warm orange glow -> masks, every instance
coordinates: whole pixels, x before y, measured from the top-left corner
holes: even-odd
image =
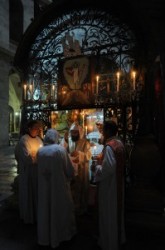
[[[136,86],[135,87],[136,77],[136,72],[134,71],[132,72],[133,84],[133,90],[135,90]]]
[[[33,85],[31,83],[29,86],[30,94],[31,98],[32,97],[33,91]]]
[[[116,73],[117,77],[117,93],[119,91],[120,81],[120,72],[118,72]]]
[[[85,133],[87,136],[87,126],[85,126]]]
[[[99,79],[99,75],[96,76],[96,80],[98,83]]]
[[[99,75],[97,75],[96,78],[96,94],[98,94],[98,87],[99,79]]]

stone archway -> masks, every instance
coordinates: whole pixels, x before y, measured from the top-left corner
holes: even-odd
[[[139,120],[137,113],[137,105],[132,105],[132,100],[139,99],[139,90],[144,83],[143,79],[144,69],[143,71],[145,56],[145,50],[141,43],[139,36],[128,22],[124,22],[123,16],[116,14],[113,8],[102,6],[95,6],[95,4],[85,5],[81,2],[77,4],[72,3],[65,6],[65,9],[60,5],[57,12],[57,4],[53,3],[35,20],[27,32],[22,42],[19,46],[15,57],[15,61],[14,65],[23,72],[22,89],[25,88],[23,99],[22,112],[22,125],[29,119],[41,119],[47,124],[50,120],[50,115],[51,111],[63,109],[84,108],[115,107],[113,112],[120,117],[120,125],[122,134],[124,130],[124,142],[127,138],[127,131],[131,128],[131,132],[127,139],[130,140],[137,131]],[[90,70],[95,76],[87,79],[90,81],[89,88],[92,93],[88,98],[87,103],[83,93],[83,86],[81,92],[78,90],[81,95],[81,103],[79,96],[76,100],[76,104],[72,102],[70,106],[63,101],[66,96],[61,97],[65,91],[65,88],[63,92],[63,78],[61,78],[60,63],[69,58],[84,57],[82,56],[94,58],[94,62]],[[109,88],[107,87],[106,97],[103,96],[98,100],[94,91],[93,85],[97,85],[96,80],[96,72],[100,74],[110,74],[112,79],[116,79],[116,70],[122,70],[127,76],[122,78],[123,98],[118,97],[114,92],[118,89],[115,85],[117,80],[113,81],[111,90],[113,93],[109,95]],[[138,92],[135,96],[130,93],[131,82],[133,78],[130,73],[134,68],[138,68]],[[110,115],[112,110],[107,110],[106,117]],[[109,80],[105,79],[107,86]],[[86,81],[84,86],[88,85],[88,81]],[[126,123],[129,118],[129,125]],[[71,88],[74,84],[69,84]],[[129,91],[127,87],[129,84]],[[64,108],[63,103],[66,104]]]
[[[22,94],[21,79],[18,73],[13,69],[11,69],[9,73],[9,103],[10,111],[13,110],[11,111],[13,112],[9,112],[9,132],[15,132],[19,133],[20,127],[21,112],[20,111],[22,100]],[[12,116],[11,114],[12,113]]]

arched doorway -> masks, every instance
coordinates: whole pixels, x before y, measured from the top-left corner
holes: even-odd
[[[50,14],[35,35],[31,33],[33,40],[26,51],[28,56],[21,65],[24,75],[23,90],[24,96],[24,100],[22,108],[22,120],[24,124],[28,119],[41,119],[45,122],[49,124],[52,111],[71,109],[104,108],[104,119],[111,119],[114,115],[120,127],[124,140],[130,139],[137,131],[139,120],[138,114],[139,110],[139,94],[144,84],[143,65],[141,64],[143,51],[139,50],[139,46],[137,37],[128,25],[108,11],[103,8],[92,7],[88,8],[77,6],[75,8],[67,6],[65,10],[60,8],[52,14],[56,5],[52,5],[43,15]],[[71,103],[67,102],[69,91],[71,95]],[[16,59],[16,65],[18,60],[17,54]],[[77,92],[79,95],[76,100]],[[79,73],[81,70],[81,79]],[[76,83],[77,79],[80,82]],[[85,97],[85,91],[87,92]]]
[[[13,145],[14,144],[18,141],[20,132],[21,116],[21,112],[20,108],[22,103],[22,89],[20,76],[18,73],[15,69],[11,69],[9,73],[9,145]]]

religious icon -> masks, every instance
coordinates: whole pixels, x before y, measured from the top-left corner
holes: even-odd
[[[90,97],[91,93],[91,81],[90,58],[89,58],[85,56],[79,56],[62,61],[59,65],[59,80],[58,101],[58,105],[61,107],[67,107],[69,106],[73,108],[77,106],[82,107],[89,106],[91,103]],[[63,90],[65,89],[66,91]]]

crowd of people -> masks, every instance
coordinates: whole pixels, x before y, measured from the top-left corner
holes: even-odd
[[[91,147],[90,143],[85,137],[83,128],[75,121],[71,126],[60,143],[59,138],[59,134],[57,130],[49,128],[42,139],[40,135],[41,129],[41,123],[35,120],[28,123],[28,129],[25,134],[21,137],[15,149],[15,156],[18,163],[19,201],[19,205],[20,217],[24,223],[37,223],[38,245],[49,246],[55,248],[59,246],[61,242],[70,240],[77,232],[76,216],[81,216],[88,212],[88,202],[90,186],[89,176],[90,164],[92,157]],[[124,180],[125,150],[124,145],[121,140],[117,135],[118,131],[116,122],[111,121],[104,123],[103,130],[104,147],[102,153],[98,155],[95,159],[97,163],[95,169],[93,169],[94,174],[94,178],[98,192],[97,198],[99,223],[99,235],[98,244],[102,250],[119,250],[121,245],[125,242],[124,213]]]

